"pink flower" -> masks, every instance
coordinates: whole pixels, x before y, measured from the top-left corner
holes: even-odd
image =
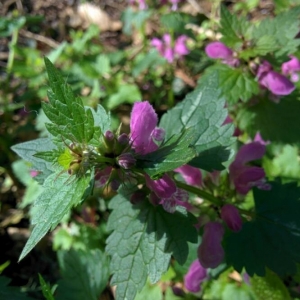
[[[172,39],[170,34],[164,34],[161,40],[157,38],[153,38],[150,45],[154,46],[161,55],[162,56],[166,58],[169,63],[172,63],[176,57],[179,58],[188,54],[190,52],[189,51],[186,46],[186,41],[187,37],[184,35],[179,36],[176,40],[175,43],[174,48],[173,46]]]
[[[229,167],[229,175],[231,182],[235,187],[238,193],[242,195],[246,195],[250,189],[254,186],[262,189],[266,189],[269,187],[265,183],[265,173],[263,169],[259,167],[253,166],[247,166],[246,163],[255,160],[262,158],[265,153],[265,146],[259,142],[252,142],[242,146],[238,152],[234,161]]]
[[[300,62],[298,58],[294,56],[291,56],[291,60],[282,64],[281,69],[283,74],[287,76],[290,76],[292,82],[296,82],[299,81],[299,76],[298,72],[300,71]]]
[[[260,133],[261,132],[257,132],[255,136],[253,141],[256,142],[258,142],[263,145],[267,145],[270,144],[270,141],[265,141],[262,137]]]
[[[158,145],[152,139],[160,140],[164,138],[164,130],[156,127],[158,119],[153,107],[146,101],[144,102],[136,102],[133,107],[131,115],[130,127],[131,131],[131,139],[132,147],[137,154],[145,155],[158,149]],[[187,209],[191,209],[191,205],[186,202],[188,199],[188,193],[180,189],[177,189],[175,182],[166,174],[157,180],[153,180],[145,173],[146,184],[151,191],[153,191],[150,200],[154,205],[161,204],[165,210],[171,213],[175,212],[177,204],[186,207]],[[126,159],[130,159],[130,165],[136,162],[126,156]]]
[[[187,184],[197,186],[203,186],[202,176],[201,171],[197,168],[188,165],[184,165],[174,170],[176,172],[180,173]]]
[[[221,42],[212,42],[207,45],[205,49],[206,54],[211,58],[216,59],[222,59],[222,62],[233,67],[237,67],[239,64],[239,60],[233,56],[233,51]]]
[[[193,261],[189,268],[188,272],[184,277],[184,285],[187,290],[193,293],[198,293],[201,289],[200,285],[204,280],[208,278],[207,270],[201,265],[199,260],[198,259],[194,261]]]
[[[215,268],[223,261],[224,257],[224,251],[221,243],[223,238],[224,230],[223,225],[218,222],[208,222],[204,227],[204,232],[202,237],[202,241],[198,249],[198,257],[202,266],[205,268]]]
[[[234,206],[230,204],[225,204],[221,209],[221,217],[224,222],[225,222],[229,229],[235,232],[237,232],[241,230],[242,228],[242,220],[239,212],[237,208]]]
[[[158,147],[153,140],[152,135],[153,131],[156,130],[156,127],[158,120],[157,116],[153,108],[149,103],[150,102],[144,101],[146,102],[135,102],[131,114],[130,126],[131,132],[131,140],[133,149],[135,149],[136,153],[144,155],[145,154],[155,151]]]
[[[272,70],[272,66],[266,61],[264,61],[259,67],[257,73],[258,82],[259,82],[262,87],[266,88],[270,91],[275,95],[281,96],[285,95],[289,95],[295,88],[294,84],[287,78],[283,75],[279,73]]]

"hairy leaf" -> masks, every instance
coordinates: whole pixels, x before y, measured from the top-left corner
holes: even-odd
[[[196,156],[196,151],[192,145],[194,141],[194,135],[191,130],[187,130],[180,135],[176,135],[171,138],[156,151],[150,153],[144,156],[142,156],[138,166],[143,169],[152,177],[166,172],[171,171],[187,163],[191,160]]]
[[[52,162],[44,160],[46,158],[40,158],[39,156],[35,156],[36,153],[51,150],[53,151],[56,147],[53,143],[49,138],[42,138],[34,140],[27,142],[16,144],[10,148],[15,152],[22,158],[26,161],[32,163],[32,169],[37,171],[40,173],[33,178],[41,184],[43,184],[44,181],[55,169]]]
[[[81,300],[83,299],[96,300],[100,299],[100,295],[105,288],[109,278],[109,263],[107,258],[99,249],[95,249],[87,251],[71,249],[67,251],[59,251],[58,254],[59,265],[62,278],[58,283],[57,296],[57,300]]]
[[[221,5],[221,27],[220,31],[223,35],[222,40],[228,47],[233,47],[237,44],[241,44],[243,39],[247,36],[248,36],[248,32],[251,28],[251,26],[249,22],[243,17],[239,17],[239,19],[236,15],[232,15],[224,5]]]
[[[296,263],[300,263],[300,220],[299,216],[300,206],[300,189],[295,182],[283,185],[277,182],[272,182],[271,191],[265,191],[254,188],[255,210],[256,218],[250,222],[244,223],[241,231],[237,233],[230,233],[226,236],[224,245],[226,250],[227,262],[233,265],[236,270],[241,271],[243,267],[251,277],[254,273],[260,276],[264,276],[266,267],[280,275],[292,274],[296,272]]]
[[[141,290],[145,284],[148,274],[151,283],[157,282],[161,276],[168,268],[171,256],[172,254],[179,263],[183,264],[188,256],[188,241],[195,243],[197,242],[197,232],[193,226],[196,222],[194,217],[184,211],[176,211],[173,215],[163,210],[161,206],[154,207],[146,200],[134,206],[130,202],[125,195],[119,194],[111,200],[110,207],[113,211],[109,218],[108,229],[113,231],[107,241],[107,252],[112,256],[111,263],[111,268],[113,275],[111,285],[117,285],[116,297],[120,300],[122,299],[133,300],[137,292]]]
[[[46,300],[55,300],[55,299],[52,293],[50,285],[46,283],[41,274],[37,274],[39,275],[39,281],[42,289],[43,295],[44,296]]]
[[[65,82],[62,76],[55,68],[48,58],[45,57],[45,63],[51,89],[48,93],[49,102],[42,103],[43,111],[52,123],[46,125],[49,132],[54,136],[58,136],[61,138],[86,144],[93,138],[95,128],[94,127],[94,120],[93,115],[90,109],[85,109],[83,105],[82,101],[79,97],[75,97],[70,87]]]
[[[227,116],[227,110],[224,108],[225,102],[224,98],[220,96],[220,90],[218,86],[219,81],[217,72],[213,72],[202,81],[201,80],[199,87],[194,91],[186,96],[184,100],[166,113],[162,118],[159,126],[165,129],[167,139],[182,132],[187,128],[192,131],[194,142],[190,145],[194,146],[198,156],[188,163],[194,166],[208,171],[217,170],[221,170],[225,167],[221,164],[229,159],[231,152],[228,148],[234,141],[232,137],[234,127],[230,124],[222,125]],[[186,154],[182,153],[183,157]]]
[[[88,175],[80,178],[72,177],[66,173],[61,175],[54,173],[49,176],[45,181],[43,185],[44,189],[42,193],[35,202],[34,207],[34,214],[32,218],[32,224],[34,227],[32,232],[20,256],[19,260],[23,259],[36,245],[46,234],[49,230],[53,230],[58,224],[67,212],[74,206],[80,203],[84,194],[90,183],[93,174]]]
[[[293,8],[286,12],[280,14],[274,18],[265,18],[258,26],[254,28],[253,32],[253,36],[255,39],[259,39],[266,35],[271,36],[276,40],[276,46],[273,50],[276,56],[285,55],[295,52],[300,43],[300,39],[295,39],[295,38],[299,31],[299,27],[300,23],[298,18],[300,11],[300,6]]]
[[[281,299],[287,300],[291,299],[288,291],[285,285],[277,275],[269,270],[266,271],[266,276],[264,277],[260,277],[255,275],[250,279],[251,285],[258,300],[272,299],[273,300],[283,300]]]
[[[273,142],[290,143],[296,143],[300,142],[300,120],[298,113],[300,110],[300,104],[299,100],[295,99],[282,98],[280,103],[275,103],[267,99],[261,99],[259,103],[250,107],[240,110],[237,117],[239,129],[249,132],[253,137],[258,130],[260,132],[264,140],[269,140]]]

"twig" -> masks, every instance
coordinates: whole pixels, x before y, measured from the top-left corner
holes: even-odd
[[[60,44],[51,39],[38,34],[33,33],[29,31],[22,29],[20,31],[20,34],[28,38],[34,39],[48,45],[53,48],[57,48],[59,45]]]

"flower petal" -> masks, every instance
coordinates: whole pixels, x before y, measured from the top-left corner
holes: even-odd
[[[224,232],[224,229],[221,223],[215,222],[208,222],[204,227],[204,233],[202,237],[202,241],[198,249],[198,257],[202,266],[205,268],[215,268],[223,261],[224,257],[224,251],[221,244]]]
[[[155,150],[159,147],[152,141],[151,134],[155,128],[158,120],[155,112],[153,108],[148,101],[144,102],[136,102],[133,107],[131,114],[130,126],[131,132],[131,137],[132,145],[135,150],[138,154],[146,154]]]
[[[203,281],[208,277],[207,274],[207,269],[206,269],[201,265],[199,260],[198,259],[194,261],[193,261],[189,268],[188,272],[184,277],[184,285],[187,290],[191,292],[196,293],[200,291],[201,289],[200,285],[202,281]]]
[[[232,50],[222,43],[220,42],[213,42],[209,44],[208,44],[205,49],[206,54],[211,58],[216,59],[225,59],[232,58],[233,52]]]
[[[274,71],[269,71],[266,75],[262,76],[260,80],[259,81],[261,85],[265,87],[269,90],[275,95],[288,95],[293,92],[295,88],[294,84],[287,78],[285,76]]]
[[[187,184],[197,186],[203,186],[202,177],[201,171],[197,168],[188,165],[184,165],[174,170],[176,172],[180,173]]]
[[[148,188],[155,192],[156,195],[161,198],[169,198],[176,192],[177,188],[175,182],[166,174],[161,178],[157,180],[152,180],[146,173],[145,177]]]

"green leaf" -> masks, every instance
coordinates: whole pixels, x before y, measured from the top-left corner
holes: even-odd
[[[270,191],[265,191],[254,188],[255,210],[255,219],[250,222],[244,223],[241,231],[237,233],[228,233],[225,239],[225,247],[227,260],[239,273],[244,267],[250,276],[254,274],[261,276],[265,276],[265,269],[268,268],[276,273],[280,275],[292,274],[296,272],[296,263],[300,263],[300,220],[299,216],[300,206],[300,189],[295,182],[283,185],[277,182],[272,182]]]
[[[36,153],[54,149],[57,147],[53,143],[49,138],[42,138],[34,140],[28,142],[17,144],[11,147],[11,149],[26,161],[32,163],[32,169],[40,172],[34,179],[42,184],[47,177],[56,169],[53,165],[53,162],[45,161],[45,160],[35,156]]]
[[[19,260],[23,259],[36,245],[46,234],[50,229],[53,230],[58,224],[67,212],[74,206],[80,203],[85,191],[88,187],[93,174],[88,175],[80,178],[72,177],[66,173],[61,175],[54,173],[47,178],[44,183],[44,188],[43,192],[37,199],[34,206],[34,214],[31,221],[34,226],[33,230],[20,256]]]
[[[151,283],[157,282],[161,276],[168,268],[171,256],[172,254],[179,263],[183,264],[188,256],[188,241],[195,243],[197,242],[197,233],[193,225],[197,220],[190,214],[183,211],[177,211],[173,214],[168,213],[160,206],[154,207],[146,200],[134,206],[130,202],[124,195],[120,194],[111,199],[110,208],[113,209],[108,222],[108,230],[114,230],[107,241],[107,252],[112,256],[111,263],[111,270],[113,274],[111,284],[117,286],[116,295],[116,299],[120,300],[122,299],[133,300],[137,292],[141,290],[145,284],[148,274]]]
[[[280,300],[284,299],[285,300],[289,300],[291,299],[288,291],[286,287],[279,277],[274,273],[267,269],[265,277],[260,277],[255,275],[251,278],[250,279],[251,285],[254,292],[257,297],[257,300],[266,300],[264,299]]]
[[[51,289],[50,285],[46,283],[41,274],[38,274],[39,278],[39,281],[42,289],[43,295],[46,298],[44,299],[51,300],[55,300],[55,299],[51,291]]]
[[[225,102],[224,98],[220,96],[220,91],[218,88],[218,74],[215,72],[207,76],[205,80],[201,81],[199,87],[194,91],[186,96],[184,100],[166,113],[162,118],[159,127],[166,129],[166,139],[181,133],[188,128],[194,136],[194,141],[192,145],[196,148],[197,156],[189,164],[208,171],[225,169],[222,163],[229,159],[231,152],[227,147],[235,141],[232,137],[234,127],[230,124],[222,125],[227,116],[227,110],[224,108]]]
[[[190,130],[186,129],[182,134],[176,135],[169,139],[165,144],[161,145],[159,149],[146,155],[142,156],[138,162],[138,167],[143,169],[152,177],[167,172],[172,171],[177,168],[187,163],[191,160],[196,156],[196,151],[192,145],[194,141],[194,133]]]
[[[253,95],[258,94],[259,90],[259,85],[255,80],[254,76],[250,74],[246,71],[242,69],[236,68],[232,68],[224,64],[217,64],[212,67],[207,69],[204,76],[209,78],[213,72],[218,72],[218,85],[221,91],[221,95],[230,103],[237,103],[240,99],[245,102],[249,100]]]
[[[249,48],[247,48],[239,53],[239,57],[248,60],[250,57],[263,56],[269,53],[273,53],[276,48],[278,45],[275,38],[272,36],[266,35],[264,35],[255,40],[252,41],[253,45]]]
[[[273,142],[290,143],[296,143],[300,142],[300,117],[299,119],[300,104],[299,100],[295,99],[282,98],[280,103],[275,103],[267,99],[260,99],[259,103],[250,107],[240,110],[237,115],[238,127],[242,130],[246,131],[254,136],[258,130],[261,134],[264,140],[268,140]]]
[[[110,110],[114,109],[115,108],[121,104],[126,102],[131,104],[137,101],[142,98],[142,96],[139,89],[137,85],[133,84],[129,84],[123,83],[123,84],[119,86],[118,91],[117,93],[113,94],[108,98],[106,107]]]
[[[122,15],[122,21],[124,24],[123,28],[123,32],[127,35],[132,35],[132,30],[134,27],[139,30],[143,26],[145,22],[151,15],[151,11],[149,10],[141,10],[135,11],[131,8],[126,8],[128,9],[125,9]]]
[[[135,300],[154,300],[152,299],[159,300],[163,300],[163,293],[161,288],[157,285],[152,285],[148,282],[147,282],[143,289],[138,293],[134,299]]]
[[[300,43],[300,39],[295,39],[295,38],[299,31],[300,22],[298,17],[300,12],[300,6],[293,8],[286,12],[280,14],[274,18],[264,18],[258,26],[254,28],[253,33],[254,39],[259,39],[266,35],[271,36],[275,39],[276,43],[276,48],[273,49],[275,55],[278,56],[283,55],[287,55],[296,51]]]
[[[20,288],[11,286],[7,286],[10,282],[12,280],[4,276],[0,276],[0,299],[3,300],[34,300],[33,298],[26,296],[26,294],[22,292],[21,292]]]
[[[46,125],[49,132],[54,136],[58,136],[63,139],[86,144],[91,140],[94,134],[94,122],[93,115],[90,109],[85,109],[81,99],[77,97],[75,97],[70,87],[66,85],[64,79],[56,69],[49,59],[45,57],[45,63],[51,89],[48,93],[49,102],[43,102],[42,105],[43,111],[52,123]]]
[[[236,15],[232,15],[224,5],[221,5],[221,27],[220,31],[223,36],[221,41],[229,47],[233,47],[237,45],[237,44],[241,44],[244,38],[248,36],[248,32],[251,28],[251,25],[245,18],[240,16],[239,19]]]
[[[58,251],[58,256],[60,271],[62,278],[58,283],[57,296],[57,300],[80,300],[84,299],[93,300],[99,300],[101,294],[105,288],[109,278],[109,265],[107,257],[99,249],[95,249],[87,251],[77,250],[72,249],[67,251]]]

